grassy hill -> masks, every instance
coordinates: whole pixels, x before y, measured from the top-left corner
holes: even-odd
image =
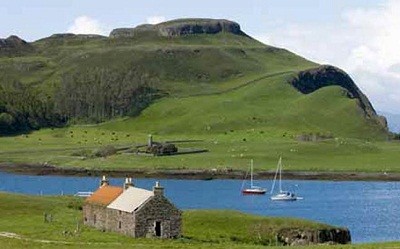
[[[237,24],[226,20],[184,19],[159,24],[114,30],[110,36],[58,34],[30,43],[15,38],[5,39],[0,51],[0,134],[13,136],[0,138],[0,162],[48,163],[65,167],[108,168],[125,169],[131,167],[153,169],[243,168],[249,158],[259,159],[260,165],[275,165],[278,155],[283,154],[294,170],[312,170],[399,171],[394,158],[399,149],[396,142],[385,143],[389,136],[384,119],[378,116],[367,98],[345,72],[330,66],[320,66],[286,50],[265,45],[246,35]],[[204,144],[186,144],[193,147],[200,146],[212,151],[206,155],[188,155],[170,158],[141,158],[126,154],[120,154],[105,158],[87,157],[91,152],[107,145],[122,147],[144,142],[148,133],[155,134],[158,140],[193,139],[204,140]],[[45,127],[51,127],[26,135],[16,135]],[[326,163],[326,155],[333,159]]]
[[[0,52],[0,106],[0,112],[4,114],[0,121],[0,133],[5,134],[52,126],[59,126],[76,122],[98,122],[108,120],[115,117],[128,115],[135,116],[155,100],[164,96],[189,96],[193,94],[205,94],[216,93],[233,88],[264,75],[308,68],[314,64],[285,50],[275,48],[264,45],[249,37],[227,33],[218,34],[197,34],[189,36],[169,38],[150,35],[130,38],[109,38],[94,36],[59,34],[29,44],[32,49],[22,55],[18,53],[13,56]]]
[[[183,97],[208,94],[221,94],[250,82],[274,80],[272,76],[292,73],[293,78],[299,71],[314,68],[318,65],[285,50],[267,46],[246,35],[236,23],[224,20],[192,19],[183,19],[155,25],[146,25],[131,29],[117,29],[112,32],[110,38],[93,35],[56,34],[29,44],[16,37],[5,39],[6,43],[0,51],[0,94],[4,99],[0,106],[0,110],[4,115],[0,131],[7,132],[14,132],[77,121],[102,121],[119,116],[137,115],[159,97]],[[292,95],[281,96],[279,92],[269,92],[275,98],[284,97],[291,101]],[[266,105],[278,112],[280,108],[269,103],[259,103]],[[290,79],[282,77],[280,81],[283,88]],[[341,82],[331,82],[330,85],[347,86]],[[266,89],[274,91],[289,91],[293,89]],[[26,120],[17,120],[21,116],[26,116]],[[321,88],[316,86],[312,92]]]
[[[363,112],[355,100],[349,99],[341,88],[337,86],[323,88],[309,95],[302,94],[288,84],[281,84],[291,78],[293,73],[282,73],[260,79],[238,89],[218,94],[180,98],[165,98],[158,101],[145,110],[140,116],[120,122],[111,122],[101,126],[110,130],[131,132],[135,131],[142,132],[148,132],[156,134],[217,134],[252,129],[278,135],[285,134],[290,137],[313,132],[327,135],[346,136],[357,138],[380,138],[383,133],[380,126],[372,120],[364,119]],[[339,116],[341,122],[336,122]]]

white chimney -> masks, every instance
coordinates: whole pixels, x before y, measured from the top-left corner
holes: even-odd
[[[109,180],[104,174],[100,182],[100,187],[109,185]]]
[[[153,188],[153,192],[155,196],[163,196],[164,194],[164,187],[162,187],[158,181],[157,181],[154,187]]]
[[[124,187],[125,190],[129,188],[130,187],[134,187],[134,182],[133,184],[132,178],[125,178]]]

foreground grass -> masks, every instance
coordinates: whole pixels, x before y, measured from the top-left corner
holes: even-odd
[[[82,225],[82,214],[79,208],[82,204],[82,199],[68,196],[58,197],[40,197],[0,193],[1,202],[0,207],[0,222],[1,232],[11,232],[28,239],[86,243],[94,242],[98,243],[127,242],[143,242],[149,240],[135,239],[114,233],[104,233]],[[270,218],[244,214],[236,211],[190,210],[183,213],[183,239],[167,241],[172,242],[216,243],[235,242],[247,244],[267,244],[276,243],[275,236],[280,229],[293,227],[314,229],[325,228],[330,226],[299,219],[279,218]],[[54,217],[52,222],[44,222],[44,214],[50,214]]]
[[[99,248],[105,249],[142,248],[195,248],[193,249],[202,248],[230,248],[234,249],[238,248],[261,249],[259,248],[278,249],[288,248],[281,246],[273,246],[269,247],[253,245],[240,245],[231,243],[217,244],[197,243],[199,244],[191,243],[192,244],[186,243],[165,243],[165,241],[153,241],[141,244],[137,243],[131,244],[101,244],[97,243],[87,244],[68,244],[46,243],[0,238],[0,246],[5,249],[32,248],[54,249],[63,248],[79,249],[84,248],[92,249]],[[400,248],[400,243],[391,242],[393,243],[366,244],[364,245],[346,245],[324,246],[319,245],[313,246],[289,247],[293,249],[318,249],[322,248],[337,249],[396,249]]]
[[[286,218],[272,218],[249,215],[232,211],[207,211],[193,210],[184,212],[183,221],[183,238],[177,240],[135,239],[114,233],[105,233],[81,225],[81,211],[75,208],[81,204],[81,200],[71,197],[37,197],[0,193],[0,233],[8,232],[16,234],[17,238],[10,238],[0,237],[0,248],[126,248],[257,248],[265,248],[264,243],[272,246],[267,248],[275,248],[274,234],[280,229],[289,227],[306,228],[325,228],[327,225],[302,220]],[[329,248],[395,248],[400,245],[396,243],[383,244],[336,246]],[[53,222],[44,222],[44,213],[53,215]],[[321,248],[319,247],[306,247],[310,248]]]

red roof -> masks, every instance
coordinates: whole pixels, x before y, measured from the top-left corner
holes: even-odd
[[[108,205],[120,195],[122,194],[124,188],[106,185],[101,187],[97,190],[89,197],[86,200],[86,202],[104,205]]]

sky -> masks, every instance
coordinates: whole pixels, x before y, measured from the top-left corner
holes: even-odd
[[[345,70],[368,97],[378,111],[400,114],[400,48],[398,48],[400,37],[400,0],[337,0],[333,1],[321,0],[276,0],[218,1],[212,0],[193,1],[171,0],[167,1],[135,0],[65,0],[61,1],[47,0],[12,0],[0,4],[0,37],[4,38],[14,34],[28,41],[32,41],[58,33],[91,33],[107,35],[113,28],[130,27],[145,23],[155,23],[178,18],[196,17],[229,19],[239,23],[243,31],[266,44],[285,48],[315,62],[334,65]]]

